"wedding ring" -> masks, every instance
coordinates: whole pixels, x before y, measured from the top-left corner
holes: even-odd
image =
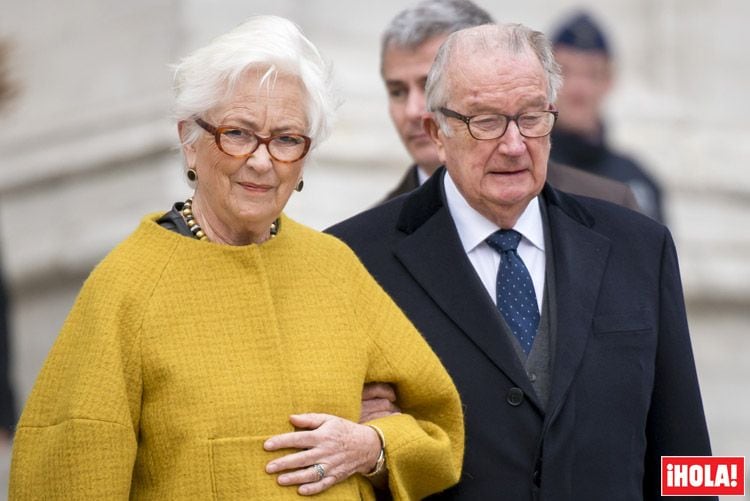
[[[316,472],[318,476],[318,481],[322,480],[325,476],[325,469],[321,464],[317,463],[312,465],[312,467]]]

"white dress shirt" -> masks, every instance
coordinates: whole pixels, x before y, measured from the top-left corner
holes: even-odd
[[[417,169],[418,181],[420,186],[426,182],[429,178],[430,176],[421,166],[417,165]]]
[[[459,237],[466,253],[492,300],[496,303],[496,287],[497,275],[500,263],[500,254],[489,246],[485,241],[490,235],[501,228],[472,208],[461,194],[447,171],[444,184],[448,208],[457,228]],[[518,232],[522,235],[517,251],[530,273],[533,283],[540,315],[542,306],[546,266],[544,232],[538,197],[534,197],[530,202],[512,229]]]

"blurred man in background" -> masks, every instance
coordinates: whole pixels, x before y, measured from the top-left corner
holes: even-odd
[[[386,200],[411,191],[425,182],[440,165],[436,147],[423,129],[422,118],[426,110],[424,88],[428,72],[440,46],[451,33],[463,29],[493,22],[492,17],[484,10],[468,0],[425,0],[396,14],[383,33],[381,44],[381,75],[388,91],[389,113],[396,129],[413,162],[396,188],[387,195]],[[549,169],[548,180],[553,186],[568,192],[604,199],[635,210],[639,210],[638,204],[628,186],[569,167],[552,163]]]
[[[396,129],[413,162],[397,187],[388,194],[389,199],[417,188],[437,169],[440,163],[435,146],[423,128],[422,117],[426,110],[424,92],[427,75],[441,44],[453,32],[466,28],[494,22],[491,16],[477,5],[465,0],[427,0],[401,11],[391,22],[382,35],[381,48],[381,75],[388,91],[389,113]]]
[[[552,133],[551,160],[577,167],[591,173],[626,183],[632,190],[643,212],[658,221],[664,221],[661,190],[655,180],[631,158],[613,151],[607,142],[606,129],[602,117],[602,106],[613,85],[613,66],[609,44],[602,30],[587,13],[579,13],[561,24],[552,37],[557,62],[561,65],[564,82],[558,100],[559,119]]]

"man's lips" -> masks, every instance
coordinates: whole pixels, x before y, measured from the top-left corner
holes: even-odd
[[[495,175],[508,176],[517,175],[522,174],[528,171],[527,169],[523,168],[519,168],[514,170],[500,171],[492,171],[489,173]]]

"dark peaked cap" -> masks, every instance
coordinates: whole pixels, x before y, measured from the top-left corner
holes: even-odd
[[[569,18],[564,24],[560,25],[552,38],[552,42],[554,46],[560,45],[569,46],[576,49],[590,51],[598,51],[603,52],[606,56],[610,56],[610,50],[606,37],[601,29],[588,14],[583,11]]]

